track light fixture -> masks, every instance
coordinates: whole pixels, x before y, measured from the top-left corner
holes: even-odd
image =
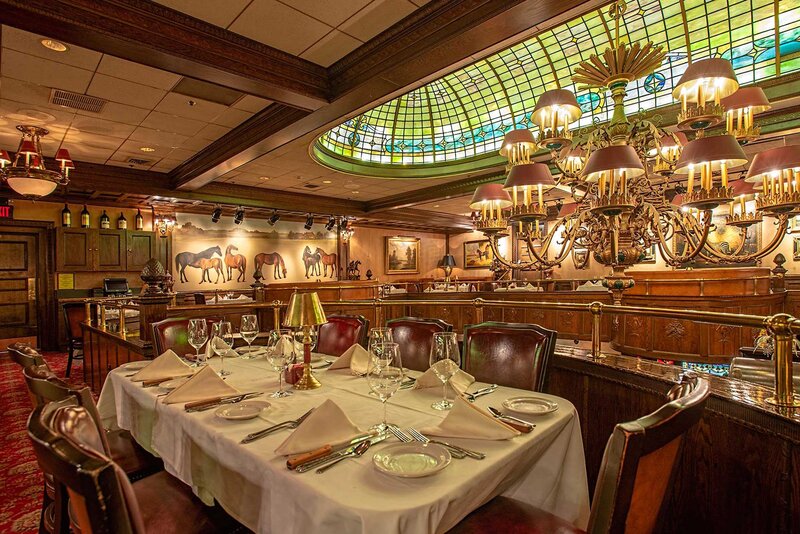
[[[211,219],[212,223],[218,223],[221,217],[222,213],[222,209],[220,206],[216,206],[212,212]]]
[[[272,226],[273,226],[279,221],[280,217],[280,216],[275,209],[273,213],[268,220],[268,223]]]
[[[310,230],[314,224],[314,220],[313,215],[309,214],[308,213],[307,218],[304,227],[306,230]]]
[[[349,222],[349,221],[346,217],[344,218],[343,218],[340,224],[340,229],[343,231],[347,229]]]
[[[243,207],[239,206],[236,211],[233,219],[234,223],[238,225],[242,223],[245,217],[245,212]]]
[[[329,219],[325,226],[326,231],[331,231],[334,227],[336,224],[336,220],[333,216],[329,216]]]

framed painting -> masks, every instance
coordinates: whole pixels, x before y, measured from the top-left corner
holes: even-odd
[[[492,250],[490,245],[489,240],[477,240],[473,241],[468,241],[463,243],[464,259],[463,265],[465,269],[486,269],[490,267],[494,258]]]
[[[386,237],[385,244],[385,256],[386,274],[410,274],[419,273],[419,256],[420,242],[419,238],[411,237]]]
[[[656,252],[657,246],[654,242],[651,246],[644,249],[644,256],[640,263],[656,263]]]
[[[746,235],[742,235],[744,230],[725,224],[725,216],[714,215],[712,221],[715,226],[709,234],[706,247],[711,247],[724,254],[731,254],[740,249],[739,255],[743,256],[760,250],[761,244],[762,223],[757,223],[747,228]],[[755,266],[757,262],[729,263],[716,263],[699,260],[695,260],[690,264],[696,268],[718,268]],[[678,255],[684,255],[686,251],[686,240],[681,235],[676,235],[673,239],[673,251]]]
[[[794,237],[793,240],[793,258],[795,261],[800,260],[800,237]]]

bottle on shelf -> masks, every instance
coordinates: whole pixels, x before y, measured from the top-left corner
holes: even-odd
[[[61,213],[61,217],[62,227],[68,228],[72,226],[72,215],[70,210],[67,204],[65,202],[64,208]]]
[[[100,228],[103,229],[109,229],[110,227],[110,219],[107,214],[105,210],[103,210],[103,212],[100,218]]]
[[[82,210],[80,215],[81,219],[81,227],[84,228],[90,228],[90,214],[88,210],[86,205],[84,205],[83,210]]]
[[[135,230],[143,230],[144,223],[142,214],[141,213],[140,209],[137,209],[137,213],[135,217]]]
[[[123,229],[121,230],[127,229],[127,220],[124,215],[125,214],[121,212],[119,217],[117,220],[117,229]]]

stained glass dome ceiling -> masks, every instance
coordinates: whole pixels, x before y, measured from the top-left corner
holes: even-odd
[[[496,155],[506,131],[516,128],[532,128],[530,117],[539,94],[558,85],[575,92],[584,113],[577,126],[583,127],[610,119],[610,99],[604,90],[577,90],[571,79],[573,67],[609,46],[614,32],[613,23],[605,18],[605,9],[593,11],[554,28],[367,111],[326,132],[312,146],[316,159],[329,167],[356,174],[402,177],[451,174],[482,166],[474,161]],[[668,52],[664,63],[652,74],[629,85],[625,110],[630,114],[672,104],[671,91],[692,58],[721,57],[732,61],[741,86],[800,70],[800,0],[630,0],[620,30],[624,40],[661,43]],[[780,39],[776,41],[776,26],[780,28]]]

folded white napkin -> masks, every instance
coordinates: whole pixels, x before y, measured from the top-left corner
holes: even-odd
[[[329,368],[329,370],[349,368],[353,374],[359,375],[363,375],[367,373],[369,369],[369,365],[371,354],[359,344],[354,344],[349,348],[338,358],[334,362]]]
[[[334,401],[327,399],[311,413],[291,435],[280,445],[274,450],[277,455],[289,455],[302,453],[314,450],[329,444],[341,443],[363,433],[346,415]]]
[[[496,440],[506,440],[521,435],[518,431],[496,419],[461,396],[457,396],[453,408],[439,425],[421,429],[422,434],[444,437],[451,437]]]
[[[149,364],[130,378],[134,381],[154,380],[162,378],[167,379],[175,377],[180,377],[192,375],[194,371],[191,367],[178,357],[176,353],[170,349],[168,349]]]
[[[290,336],[282,335],[276,345],[274,349],[278,354],[287,355],[291,355],[295,349],[295,345]]]
[[[465,392],[466,390],[475,380],[473,376],[459,369],[450,379],[448,385],[449,389],[454,390],[459,395]],[[416,380],[413,389],[419,389],[435,387],[442,387],[442,382],[436,374],[432,366],[420,376]],[[451,360],[442,360],[433,365],[442,368],[446,366],[455,366],[456,364]]]
[[[206,343],[205,354],[207,359],[214,357],[217,353],[213,350],[215,347],[222,348],[226,348],[225,357],[238,357],[238,353],[220,338],[218,337],[213,337]]]
[[[245,295],[242,294],[241,296],[240,294],[237,300],[243,300],[250,301],[252,300],[251,297],[249,297]]]
[[[164,404],[183,403],[211,399],[224,396],[240,394],[240,392],[235,388],[226,383],[210,366],[205,366],[194,376],[182,385],[178,387],[168,394],[164,399]]]

